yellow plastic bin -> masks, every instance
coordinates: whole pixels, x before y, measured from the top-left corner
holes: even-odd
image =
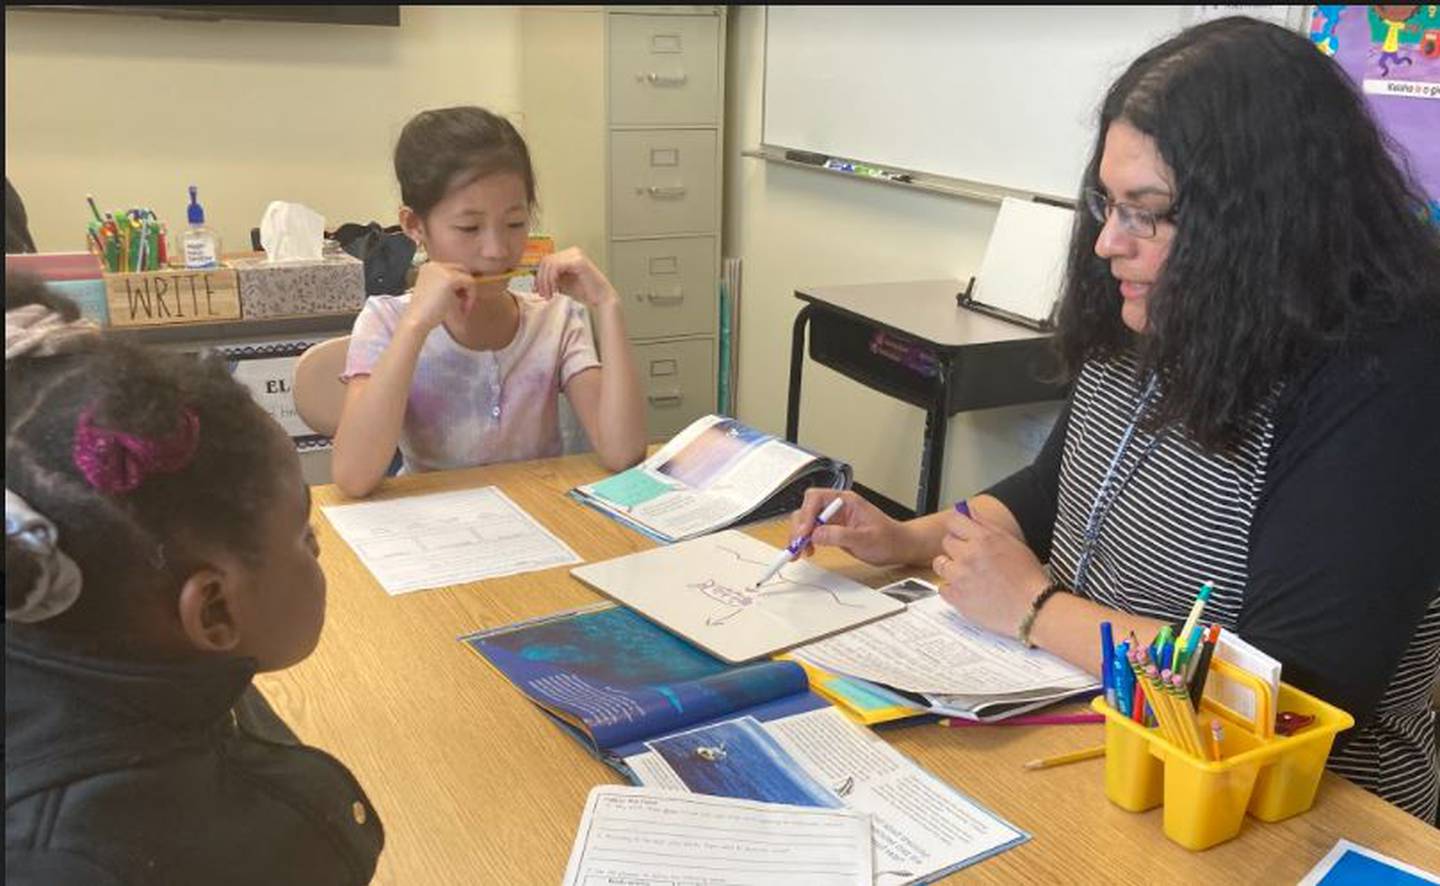
[[[1219,761],[1201,758],[1168,741],[1158,729],[1147,728],[1108,706],[1102,696],[1092,701],[1092,708],[1106,716],[1106,797],[1125,810],[1140,812],[1164,803],[1163,830],[1170,839],[1191,850],[1202,850],[1237,836],[1247,812],[1262,821],[1278,821],[1310,809],[1336,734],[1354,724],[1350,714],[1282,682],[1277,709],[1315,716],[1313,722],[1292,736],[1276,736],[1273,731],[1274,713],[1269,710],[1268,689],[1258,678],[1223,661],[1211,661],[1210,679],[1237,681],[1255,696],[1257,717],[1252,722],[1206,696],[1197,720],[1207,736],[1211,719],[1221,719],[1226,727]]]

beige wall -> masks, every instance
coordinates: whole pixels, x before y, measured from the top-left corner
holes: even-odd
[[[727,111],[725,255],[744,259],[738,396],[740,419],[772,432],[783,432],[792,321],[801,303],[792,294],[801,286],[969,276],[978,266],[998,207],[868,182],[839,181],[830,176],[742,157],[738,153],[760,143],[763,64],[763,7],[732,7],[727,72]],[[800,425],[801,442],[855,465],[857,480],[909,505],[914,503],[924,419],[923,412],[871,391],[827,369],[807,362]],[[943,493],[947,498],[965,495],[1025,464],[1046,434],[1058,408],[1050,404],[962,413],[951,421]]]
[[[174,231],[185,224],[186,185],[196,184],[209,221],[222,235],[226,249],[249,249],[249,232],[273,198],[304,203],[323,213],[331,226],[348,220],[394,223],[398,197],[389,155],[401,125],[418,109],[473,102],[506,114],[521,125],[519,10],[515,7],[402,7],[400,28],[257,22],[179,22],[152,17],[5,10],[6,173],[24,198],[38,247],[47,251],[81,250],[88,214],[83,197],[93,191],[103,210],[140,205],[153,207]]]
[[[605,184],[604,27],[602,7],[524,7],[521,13],[521,108],[527,110],[526,133],[538,184],[540,208],[536,227],[556,237],[558,247],[580,246],[602,269],[605,264]]]

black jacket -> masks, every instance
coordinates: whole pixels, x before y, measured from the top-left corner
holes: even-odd
[[[39,629],[7,623],[5,679],[6,882],[14,884],[365,884],[371,879],[383,844],[383,829],[366,795],[347,768],[324,752],[298,744],[252,685],[253,661],[233,659],[158,666],[89,659],[66,652]]]

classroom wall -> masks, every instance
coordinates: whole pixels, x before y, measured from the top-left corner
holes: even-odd
[[[604,149],[606,127],[604,86],[605,54],[603,6],[526,6],[520,14],[521,108],[528,110],[526,136],[538,184],[539,210],[535,227],[556,237],[558,249],[578,246],[603,269],[606,261],[605,220],[606,159]],[[563,113],[544,113],[545,108],[563,109]]]
[[[792,324],[801,303],[792,294],[802,286],[971,276],[978,268],[998,206],[862,181],[840,181],[831,176],[740,156],[740,151],[760,144],[763,88],[764,8],[730,7],[727,88],[725,255],[744,259],[737,417],[767,431],[783,433]],[[865,388],[828,369],[806,361],[799,438],[806,445],[852,463],[858,481],[910,506],[914,506],[924,421],[923,412]],[[1044,439],[1059,409],[1054,404],[965,412],[951,420],[942,497],[969,494],[1027,463]]]
[[[273,198],[304,203],[323,213],[331,226],[347,221],[395,223],[399,200],[389,155],[402,124],[419,108],[476,103],[506,114],[522,127],[519,8],[402,6],[400,28],[264,22],[185,22],[142,16],[5,10],[6,174],[24,198],[36,244],[45,251],[81,250],[88,214],[82,197],[92,191],[104,209],[149,204],[175,230],[185,224],[186,186],[196,183],[210,223],[221,232],[226,250],[249,249],[249,232]]]

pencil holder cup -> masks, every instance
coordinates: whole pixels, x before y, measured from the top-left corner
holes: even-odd
[[[1164,769],[1161,760],[1151,755],[1148,737],[1128,729],[1119,721],[1107,718],[1105,726],[1106,761],[1105,773],[1107,797],[1118,806],[1132,812],[1142,812],[1158,806],[1162,802]]]
[[[1172,742],[1157,729],[1149,729],[1110,707],[1101,696],[1091,706],[1106,717],[1106,795],[1114,804],[1137,813],[1163,804],[1163,831],[1171,840],[1191,850],[1202,850],[1237,836],[1247,813],[1262,821],[1278,821],[1308,810],[1312,805],[1335,734],[1354,725],[1351,715],[1282,682],[1277,709],[1312,715],[1315,721],[1293,736],[1275,736],[1268,687],[1256,676],[1222,661],[1211,662],[1211,679],[1230,680],[1248,689],[1255,701],[1253,721],[1206,696],[1196,722],[1207,732],[1210,720],[1221,719],[1226,729],[1218,760],[1210,760]]]

